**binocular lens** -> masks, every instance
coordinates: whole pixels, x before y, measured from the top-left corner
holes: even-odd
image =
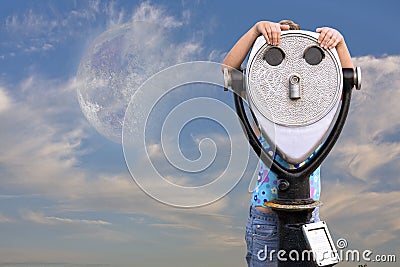
[[[285,55],[282,49],[278,47],[271,47],[265,52],[264,57],[268,64],[272,66],[277,66],[282,63],[282,62],[285,57]]]
[[[316,65],[320,63],[323,59],[325,56],[325,55],[321,48],[317,46],[312,46],[308,48],[304,51],[303,57],[308,64],[312,65]]]

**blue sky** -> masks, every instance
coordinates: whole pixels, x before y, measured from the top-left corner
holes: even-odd
[[[181,1],[1,1],[0,8],[0,148],[0,266],[49,266],[60,264],[67,266],[159,266],[244,266],[245,246],[243,236],[250,198],[248,189],[255,160],[249,164],[248,172],[229,194],[210,205],[193,209],[174,208],[159,202],[145,194],[132,179],[125,162],[121,144],[113,142],[98,132],[82,113],[77,96],[80,87],[78,71],[81,62],[104,33],[112,34],[131,22],[142,21],[164,27],[143,33],[143,42],[151,40],[154,51],[146,47],[139,49],[139,60],[145,54],[154,56],[153,61],[146,62],[138,80],[144,80],[157,71],[177,63],[199,60],[220,62],[237,39],[257,21],[290,18],[309,31],[324,25],[336,27],[343,33],[355,62],[363,70],[363,90],[355,92],[349,117],[340,140],[322,167],[322,201],[321,218],[327,221],[334,238],[346,238],[352,249],[370,249],[375,253],[399,255],[400,239],[399,199],[400,107],[397,100],[400,96],[400,35],[396,34],[399,1],[254,1]],[[192,160],[198,158],[200,140],[210,136],[220,148],[213,167],[201,175],[195,176],[174,173],[163,157],[159,157],[158,134],[149,134],[155,165],[170,179],[179,184],[192,185],[199,180],[222,173],[229,153],[225,129],[209,121],[194,121],[181,131],[182,152]],[[230,96],[210,86],[196,90],[197,86],[181,88],[171,95],[167,103],[159,103],[166,112],[184,98],[206,96],[232,104]],[[152,118],[155,132],[165,115],[161,113]],[[368,266],[398,266],[394,263],[368,263]],[[186,89],[196,92],[181,94]],[[342,264],[351,267],[357,263]]]

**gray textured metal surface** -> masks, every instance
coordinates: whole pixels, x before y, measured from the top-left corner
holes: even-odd
[[[250,66],[247,70],[247,89],[250,100],[255,108],[266,118],[275,124],[286,126],[304,126],[312,124],[318,121],[329,113],[340,100],[342,81],[342,71],[337,56],[329,50],[321,49],[324,55],[321,62],[315,65],[310,64],[305,60],[304,55],[305,51],[311,47],[315,46],[319,46],[315,37],[304,31],[290,31],[290,33],[282,34],[281,41],[279,47],[284,53],[284,57],[282,62],[275,66],[270,65],[265,58],[267,51],[274,46],[266,44],[261,47],[251,59]],[[300,94],[299,98],[290,97],[289,78],[294,74],[299,76]]]

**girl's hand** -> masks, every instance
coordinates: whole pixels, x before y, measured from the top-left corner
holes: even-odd
[[[315,32],[320,33],[318,40],[318,42],[322,48],[329,49],[335,48],[338,45],[343,41],[343,37],[341,33],[335,29],[327,27],[320,27],[322,28],[317,28]]]
[[[278,23],[267,21],[260,21],[255,24],[255,28],[257,32],[259,35],[263,35],[266,40],[267,43],[273,45],[279,45],[280,41],[281,33],[282,30],[289,30],[289,25],[282,25]]]

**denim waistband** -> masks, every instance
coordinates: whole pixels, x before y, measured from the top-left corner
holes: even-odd
[[[274,212],[264,212],[260,211],[254,206],[250,206],[250,210],[249,213],[250,218],[255,218],[266,221],[271,221],[278,222],[278,217],[276,213]]]

